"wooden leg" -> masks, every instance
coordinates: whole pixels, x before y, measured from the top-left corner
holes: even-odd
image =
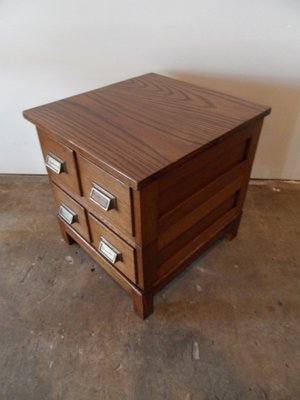
[[[237,236],[239,227],[241,221],[242,213],[240,213],[236,219],[232,222],[228,228],[227,232],[225,234],[225,238],[228,240],[232,240]]]
[[[153,294],[151,293],[141,293],[134,291],[132,294],[133,304],[135,312],[143,319],[146,319],[153,311]]]
[[[71,245],[75,242],[71,236],[66,232],[62,223],[58,220],[59,225],[61,232],[61,234],[66,244]]]

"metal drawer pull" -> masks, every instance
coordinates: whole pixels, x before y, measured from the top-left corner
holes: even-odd
[[[116,208],[116,197],[101,187],[93,183],[92,188],[90,194],[90,199],[100,206],[103,210],[108,211],[114,208]]]
[[[78,218],[77,214],[64,204],[62,202],[59,208],[59,216],[65,221],[69,224],[71,225],[76,222],[78,222]]]
[[[57,174],[59,174],[65,171],[65,162],[57,157],[50,153],[48,153],[46,157],[45,165]]]
[[[114,264],[115,263],[121,259],[121,253],[104,238],[102,236],[101,238],[98,249],[100,253],[101,254],[108,260],[112,263]]]

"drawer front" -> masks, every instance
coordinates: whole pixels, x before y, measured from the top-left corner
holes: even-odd
[[[116,268],[121,272],[133,282],[136,283],[135,258],[134,249],[126,243],[106,227],[92,215],[88,214],[89,223],[91,231],[92,240],[91,241],[93,246],[98,252],[101,257],[107,262],[108,262]]]
[[[130,235],[133,235],[132,222],[130,188],[125,185],[97,166],[79,155],[78,156],[78,163],[82,184],[83,195],[90,207],[94,210],[96,215],[107,220],[121,230]]]
[[[88,228],[86,212],[84,208],[57,186],[53,183],[53,189],[57,205],[57,214],[65,223],[69,225],[81,235],[85,239],[90,242],[89,228]]]
[[[66,146],[51,139],[47,135],[42,129],[38,129],[38,133],[46,167],[51,180],[60,186],[65,187],[76,193],[80,195],[81,194],[75,157],[75,152]]]

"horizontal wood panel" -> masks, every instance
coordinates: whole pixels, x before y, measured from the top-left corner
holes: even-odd
[[[188,166],[183,170],[178,169],[178,172],[174,178],[169,180],[168,184],[161,181],[160,186],[159,217],[160,217],[174,208],[179,204],[198,190],[206,185],[211,181],[215,179],[243,161],[244,160],[247,146],[247,141],[239,141],[236,143],[231,143],[230,152],[229,154],[227,150],[216,153],[214,159],[207,158],[207,154],[210,150],[206,152],[199,158],[198,162],[191,166],[189,171]],[[218,149],[222,149],[221,145]]]
[[[199,235],[210,225],[225,214],[231,209],[235,208],[237,192],[227,199],[199,221],[192,226],[186,231],[176,238],[170,243],[159,251],[159,268],[170,258],[179,250],[183,248],[191,242]]]
[[[74,151],[70,148],[58,142],[51,139],[48,135],[46,131],[38,128],[38,133],[41,146],[45,162],[48,154],[51,154],[57,157],[63,161],[65,168],[59,175],[47,167],[47,171],[50,179],[58,185],[64,188],[68,188],[74,192],[80,195],[81,191],[80,184],[78,176],[78,171]]]
[[[247,162],[243,161],[237,165],[232,168],[224,174],[221,175],[198,191],[189,197],[185,199],[176,207],[171,210],[163,215],[159,220],[159,232],[162,232],[168,229],[171,225],[175,224],[178,220],[187,214],[192,210],[198,207],[206,200],[210,198],[217,193],[226,186],[238,179],[241,183],[244,178],[244,174],[247,168]]]
[[[159,233],[158,246],[159,250],[166,246],[194,225],[200,223],[203,218],[223,203],[235,193],[236,193],[241,186],[242,182],[242,177],[238,177],[232,182],[216,193],[212,196],[207,198],[203,203],[194,208],[188,213],[177,214],[177,219],[166,229],[161,230]]]
[[[224,214],[218,219],[210,225],[201,233],[188,242],[184,247],[180,248],[175,253],[159,266],[158,277],[159,280],[165,276],[171,273],[178,268],[184,263],[186,259],[190,257],[203,246],[213,237],[235,218],[237,214],[237,208],[231,208],[228,212]]]
[[[174,171],[170,171],[166,176],[161,177],[159,181],[160,187],[160,191],[164,191],[169,189],[169,187],[176,185],[180,180],[182,176],[186,176],[191,174],[196,173],[208,162],[218,159],[221,155],[225,153],[229,156],[234,145],[245,142],[251,137],[253,124],[249,124],[248,126],[241,128],[236,132],[230,136],[226,136],[221,140],[215,143],[210,147],[206,149],[201,153],[191,159],[187,162],[177,167]]]
[[[78,163],[81,179],[82,177],[82,186],[83,196],[85,200],[94,211],[94,214],[102,217],[112,222],[117,227],[129,235],[133,234],[132,210],[130,188],[91,162],[79,155],[78,158]],[[108,192],[116,198],[116,205],[114,208],[107,211],[93,201],[90,197],[90,193],[94,183]]]
[[[215,235],[211,235],[209,239],[203,243],[193,252],[189,256],[184,259],[184,261],[179,264],[174,268],[173,268],[163,275],[160,276],[156,281],[154,287],[154,291],[155,293],[159,292],[162,288],[170,282],[186,268],[203,253],[216,241],[222,238],[226,233],[227,229],[230,229],[230,224],[222,230],[216,231]]]
[[[91,231],[91,242],[94,247],[98,250],[99,245],[102,237],[106,240],[113,246],[121,253],[121,259],[117,261],[112,265],[120,271],[126,276],[133,282],[136,283],[137,279],[136,278],[135,255],[135,250],[126,243],[106,227],[98,220],[92,215],[88,213],[88,218]],[[99,252],[99,256],[107,262],[109,261]]]
[[[52,184],[52,187],[56,201],[57,208],[57,212],[59,215],[59,208],[62,204],[66,206],[72,211],[76,214],[76,221],[72,224],[72,228],[76,230],[79,234],[87,240],[90,240],[89,228],[88,226],[86,212],[84,208],[78,203],[57,186],[54,184]]]

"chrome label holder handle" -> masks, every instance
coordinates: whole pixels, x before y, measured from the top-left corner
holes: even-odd
[[[63,203],[61,203],[59,207],[59,216],[66,222],[71,225],[78,221],[78,217],[76,213]]]
[[[116,262],[121,260],[121,256],[122,256],[121,252],[112,245],[103,237],[101,237],[101,239],[98,248],[99,253],[110,262],[113,264],[117,263]]]
[[[99,206],[105,211],[108,211],[112,209],[116,208],[116,197],[97,184],[93,183],[92,186],[90,193],[90,199]]]
[[[60,174],[66,170],[65,166],[65,162],[58,157],[51,153],[48,153],[46,156],[45,163],[46,167],[47,167],[57,174]]]

